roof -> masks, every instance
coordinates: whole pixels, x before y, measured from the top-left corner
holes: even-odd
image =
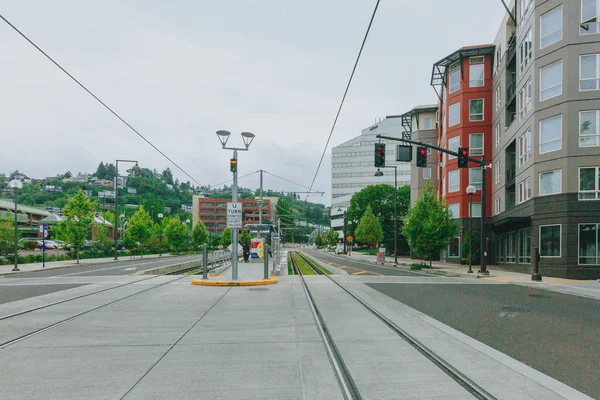
[[[39,221],[39,223],[56,224],[66,219],[64,218],[66,217],[53,214],[51,214],[51,215]],[[109,227],[113,227],[113,224],[112,224],[101,216],[95,216],[94,219],[93,223],[97,225],[103,225]]]
[[[413,132],[412,125],[412,116],[416,116],[417,125],[417,129],[419,128],[418,124],[419,124],[418,116],[420,112],[435,112],[438,110],[438,106],[435,104],[433,105],[423,105],[414,107],[413,109],[401,115],[402,121],[402,126],[404,127],[405,131],[409,133],[409,134]]]
[[[458,50],[441,59],[433,65],[430,85],[433,87],[440,99],[442,94],[441,87],[444,86],[446,77],[446,71],[448,67],[456,62],[461,60],[466,57],[490,54],[494,57],[495,45],[491,44],[485,44],[483,45],[463,46]]]
[[[33,215],[44,216],[49,216],[52,214],[46,210],[28,206],[17,204],[17,210],[24,213]],[[14,210],[16,204],[12,201],[1,199],[0,202],[0,209]]]

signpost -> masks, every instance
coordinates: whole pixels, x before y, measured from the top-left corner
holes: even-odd
[[[46,247],[45,240],[48,234],[48,226],[47,224],[44,224],[40,225],[39,229],[42,234],[42,268],[45,268],[45,255]]]
[[[242,229],[242,203],[227,203],[227,228],[234,229]]]

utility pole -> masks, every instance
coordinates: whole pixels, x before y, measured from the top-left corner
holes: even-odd
[[[231,232],[232,238],[232,280],[238,280],[238,228],[233,228]],[[237,204],[238,200],[238,180],[237,167],[233,172],[232,202]],[[237,166],[237,150],[234,150],[233,157],[236,161]]]
[[[263,171],[261,168],[260,173],[260,189],[259,208],[259,224],[263,225],[262,224],[262,217],[263,197]]]

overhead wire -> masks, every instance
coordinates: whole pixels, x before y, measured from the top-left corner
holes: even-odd
[[[28,37],[2,15],[0,13],[0,18],[41,53],[56,66],[83,89],[106,109],[154,149],[188,177],[197,184],[202,185],[197,180],[181,167],[143,135],[108,105],[104,102],[63,67]]]
[[[317,193],[323,193],[318,191],[313,191],[308,187],[290,180],[274,174],[269,172],[265,170],[262,171],[267,174],[287,182],[298,186],[309,190],[308,194],[311,194],[311,192]]]
[[[225,184],[233,181],[233,179],[229,179],[231,180],[224,181],[213,185],[209,185],[211,188]],[[238,177],[238,180],[249,176],[255,174],[259,172],[258,170],[253,172],[252,172],[242,176]]]
[[[359,61],[370,30],[379,5],[380,1],[381,0],[377,0],[369,23],[353,68],[337,112],[327,140],[318,165],[311,183],[309,190],[309,192],[312,191],[313,186],[321,166],[329,144],[340,114],[351,83],[357,67]],[[306,200],[308,197],[307,193]]]

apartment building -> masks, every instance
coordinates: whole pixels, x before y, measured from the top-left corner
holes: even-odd
[[[228,198],[209,198],[198,196],[193,196],[193,227],[201,220],[209,232],[220,235],[227,226],[227,215],[226,213],[227,203],[232,201]],[[247,224],[259,224],[259,199],[240,199],[238,200],[242,205],[243,214],[242,219],[243,228]],[[271,218],[271,201],[268,199],[263,199],[263,208],[262,213],[263,223],[267,223]]]
[[[399,142],[377,139],[376,135],[380,134],[393,137],[401,138],[404,130],[401,115],[391,115],[362,130],[360,135],[332,148],[331,211],[331,227],[338,231],[339,237],[343,237],[344,214],[349,206],[353,194],[370,185],[385,184],[394,185],[394,168],[382,168],[383,176],[378,177],[374,175],[377,170],[374,166],[374,145],[380,142],[386,144],[386,166],[397,166],[398,187],[410,184],[410,164],[405,162],[396,162],[396,146]]]
[[[438,145],[455,150],[460,146],[469,147],[471,157],[486,156],[487,200],[485,227],[487,262],[524,272],[530,271],[538,250],[542,275],[573,278],[600,278],[600,107],[600,5],[597,0],[518,0],[510,5],[511,15],[505,15],[493,44],[461,48],[433,65],[431,83],[439,97],[438,128]],[[478,188],[471,205],[475,226],[479,227],[481,212],[481,168],[457,169],[455,159],[438,154],[437,188],[455,216],[466,226],[470,207],[466,186],[470,184]],[[441,257],[450,262],[458,261],[460,257],[460,236]]]

